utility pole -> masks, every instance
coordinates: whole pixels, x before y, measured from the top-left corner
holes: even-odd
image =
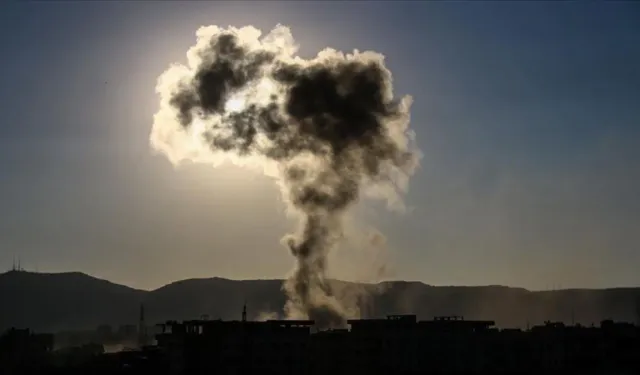
[[[140,308],[139,319],[138,336],[138,344],[140,348],[141,348],[146,345],[146,334],[145,319],[145,315],[144,304],[141,303]]]
[[[243,306],[242,317],[242,322],[246,322],[247,318],[247,310],[246,299]]]

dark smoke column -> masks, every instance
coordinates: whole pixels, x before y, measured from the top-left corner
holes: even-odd
[[[295,56],[296,48],[288,28],[279,26],[263,37],[254,27],[222,29],[211,25],[197,31],[198,43],[188,51],[189,66],[173,65],[159,78],[160,110],[155,116],[151,137],[152,146],[163,153],[175,164],[188,160],[216,165],[225,160],[241,165],[261,168],[267,174],[277,179],[289,208],[300,216],[300,227],[297,233],[285,237],[285,242],[296,259],[297,266],[285,285],[289,300],[285,309],[290,318],[313,318],[321,327],[343,326],[347,313],[333,296],[326,280],[328,255],[343,235],[341,221],[345,212],[363,195],[386,199],[391,204],[400,204],[399,194],[404,192],[421,156],[408,129],[410,98],[395,99],[392,92],[391,75],[384,65],[382,55],[371,52],[344,54],[327,48],[310,61]]]

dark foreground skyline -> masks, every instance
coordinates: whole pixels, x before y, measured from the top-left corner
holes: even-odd
[[[102,339],[113,335],[104,329],[93,341],[71,347],[55,347],[56,335],[32,333],[27,329],[11,329],[0,335],[0,370],[9,375],[20,374],[26,371],[30,374],[140,374],[172,375],[219,374],[351,374],[356,373],[379,374],[533,374],[552,372],[566,374],[631,374],[640,371],[640,325],[606,320],[589,327],[549,321],[526,329],[497,329],[491,320],[468,320],[460,316],[445,316],[419,321],[415,315],[391,315],[377,319],[352,319],[344,329],[314,329],[314,320],[282,320],[250,321],[244,309],[239,320],[230,321],[201,319],[180,322],[173,320],[152,326],[147,325],[142,309],[138,329],[134,324],[131,337],[139,336],[128,349],[106,353]]]

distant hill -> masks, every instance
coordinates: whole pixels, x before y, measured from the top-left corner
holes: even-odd
[[[171,319],[193,319],[205,314],[211,318],[239,319],[244,300],[248,303],[249,318],[258,318],[265,313],[281,314],[286,297],[281,290],[282,280],[255,280],[237,281],[219,278],[182,280],[152,291],[139,290],[116,284],[80,273],[66,273],[50,274],[12,271],[0,275],[0,331],[12,326],[30,328],[40,331],[56,331],[68,329],[90,329],[105,323],[114,325],[137,322],[140,303],[144,303],[148,322],[153,323]],[[636,305],[640,294],[640,288],[624,288],[593,290],[581,289],[533,292],[524,289],[499,286],[462,287],[430,286],[422,283],[398,281],[375,284],[360,284],[335,281],[333,285],[336,294],[358,306],[364,317],[409,313],[416,314],[423,320],[442,315],[462,315],[467,319],[489,319],[504,327],[524,327],[528,324],[539,324],[546,320],[572,322],[585,324],[598,323],[604,319],[627,321],[637,321]]]
[[[94,327],[96,322],[118,322],[131,321],[137,310],[137,306],[144,297],[145,292],[92,277],[82,273],[63,273],[51,274],[20,271],[11,271],[0,275],[0,325],[0,331],[10,326],[27,327],[41,331],[59,330],[71,327]]]

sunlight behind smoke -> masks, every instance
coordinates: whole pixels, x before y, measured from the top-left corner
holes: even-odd
[[[246,105],[245,101],[241,98],[231,98],[226,102],[225,107],[225,111],[228,112],[240,112],[245,109]]]
[[[401,196],[407,189],[409,179],[416,169],[421,155],[409,126],[411,97],[394,98],[391,74],[384,64],[384,55],[369,51],[347,54],[328,48],[309,61],[294,55],[298,49],[288,28],[280,25],[266,35],[252,26],[225,29],[215,26],[201,27],[197,32],[197,43],[187,51],[188,65],[174,64],[159,77],[156,90],[160,96],[160,109],[155,115],[150,140],[152,147],[165,155],[175,166],[187,161],[218,166],[225,161],[253,169],[275,178],[289,211],[299,219],[299,227],[296,233],[285,236],[283,242],[296,260],[296,267],[283,287],[290,298],[285,308],[289,317],[315,319],[320,326],[343,326],[346,317],[358,313],[335,298],[327,279],[329,254],[344,238],[343,215],[363,196],[385,200],[391,208],[403,208]]]

